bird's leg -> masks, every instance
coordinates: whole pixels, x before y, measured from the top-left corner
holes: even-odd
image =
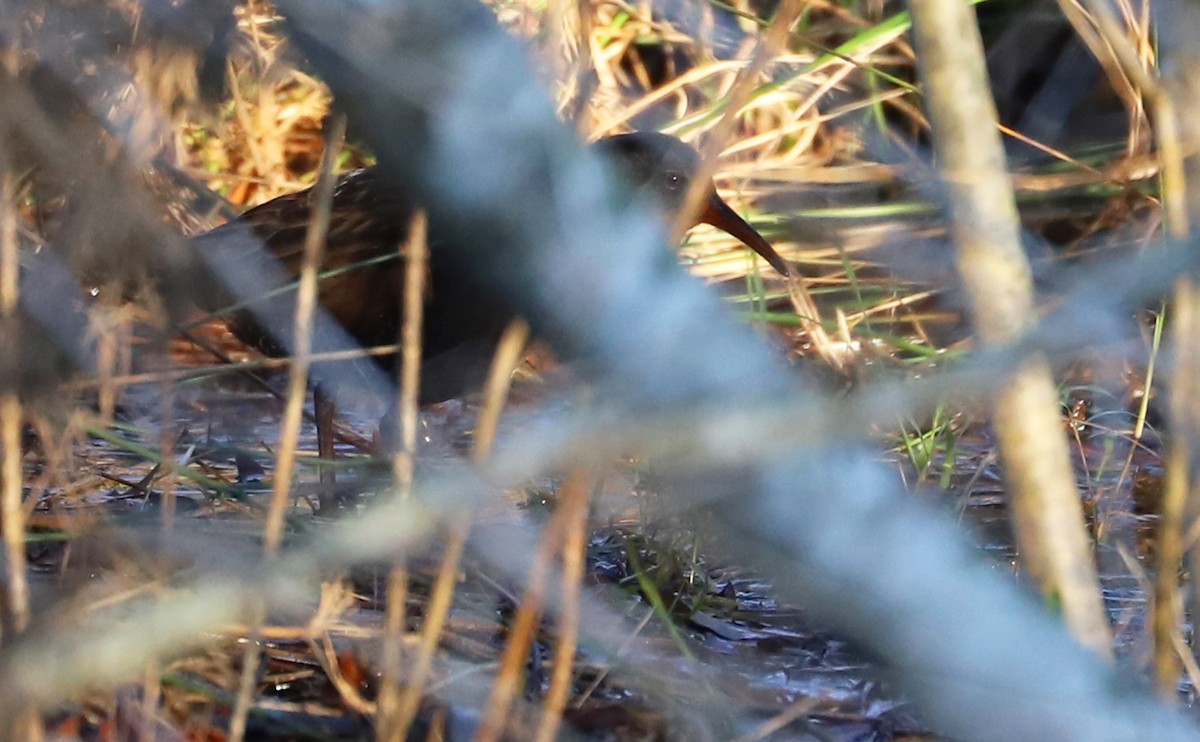
[[[319,382],[313,388],[313,399],[319,457],[322,462],[319,466],[320,487],[319,492],[319,512],[324,515],[334,515],[339,505],[335,483],[335,469],[324,462],[331,462],[334,457],[334,420],[336,412],[336,404],[333,395],[327,392]]]

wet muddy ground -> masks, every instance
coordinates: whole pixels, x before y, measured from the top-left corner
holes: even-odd
[[[627,639],[619,652],[579,650],[566,719],[586,739],[692,738],[881,740],[935,737],[887,680],[887,673],[806,619],[804,607],[778,604],[771,586],[733,564],[709,563],[701,524],[673,516],[640,463],[614,462],[593,497],[584,591],[607,610]],[[258,558],[282,403],[252,383],[226,375],[178,385],[169,427],[176,462],[228,486],[222,494],[179,478],[167,489],[156,465],[127,443],[155,449],[164,432],[160,385],[130,386],[118,410],[115,438],[84,437],[74,445],[73,487],[52,486],[44,492],[34,516],[30,548],[36,600],[44,606],[60,601],[85,611],[170,585],[184,584],[192,573],[238,569]],[[370,738],[370,720],[347,694],[347,684],[366,700],[377,692],[378,654],[384,607],[385,565],[362,565],[323,587],[322,631],[314,632],[304,616],[272,617],[261,644],[265,659],[251,721],[253,737],[275,739]],[[1153,446],[1129,447],[1125,418],[1103,430],[1090,425],[1085,414],[1075,437],[1076,464],[1099,539],[1105,595],[1123,660],[1144,668],[1147,658],[1144,559],[1152,526],[1161,466]],[[420,723],[455,740],[471,736],[490,676],[504,647],[521,587],[468,551],[438,655],[438,682],[424,704]],[[919,461],[899,447],[886,454],[916,496],[938,503],[969,530],[995,568],[1019,576],[1004,503],[1002,472],[986,428],[962,417],[947,446],[932,446]],[[212,647],[163,666],[162,693],[172,726],[193,737],[226,728],[241,658],[238,634],[215,635]],[[550,476],[492,497],[473,513],[473,533],[482,534],[516,524],[543,524],[555,507],[561,480]],[[464,457],[470,451],[477,401],[468,399],[427,408],[421,415],[421,467]],[[389,495],[389,468],[350,444],[339,444],[339,487],[358,496],[356,517],[370,518],[372,503]],[[307,423],[302,430],[298,496],[289,518],[288,544],[300,546],[328,521],[314,517],[306,498],[316,494],[315,430]],[[97,732],[131,722],[140,689],[132,685],[123,704],[61,709],[57,723]],[[437,571],[440,543],[409,563],[408,626],[418,632]],[[545,621],[526,663],[525,698],[535,705],[548,686],[555,625]],[[372,439],[383,404],[369,400],[342,420],[362,440]],[[525,381],[514,392],[516,410],[531,409],[552,394],[540,381]],[[163,537],[164,491],[170,490],[174,515],[169,536]],[[516,711],[517,726],[537,719],[532,705]],[[41,474],[39,457],[29,456],[31,482]],[[197,362],[199,358],[177,353],[176,361]]]

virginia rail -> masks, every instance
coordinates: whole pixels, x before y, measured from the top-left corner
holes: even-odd
[[[347,173],[336,182],[319,287],[319,302],[345,334],[314,333],[313,353],[347,349],[352,342],[364,347],[395,344],[400,329],[404,267],[396,249],[404,240],[416,203],[388,183],[376,169],[367,168]],[[458,396],[483,383],[498,336],[514,316],[503,299],[463,276],[453,263],[455,253],[439,246],[439,227],[435,220],[429,227],[430,263],[424,324],[420,403],[426,405]],[[293,284],[299,273],[313,194],[308,190],[279,197],[247,211],[243,216],[195,238],[197,248],[224,254],[226,281],[257,271],[274,270],[273,278],[259,284],[260,292]],[[678,213],[701,160],[696,150],[676,138],[650,131],[608,136],[591,146],[614,166],[616,174],[635,198],[650,198],[668,217]],[[228,326],[239,339],[271,356],[287,355],[292,329],[294,290],[276,291],[233,313]],[[711,183],[697,221],[721,228],[754,250],[785,276],[788,265],[763,238],[719,197]],[[330,387],[338,380],[372,371],[361,362],[340,365],[342,373],[328,373],[329,365],[314,365],[314,409],[316,413],[319,455],[325,459],[333,457],[333,400]],[[395,355],[374,358],[385,373],[394,374]],[[536,335],[539,326],[535,319],[530,323]]]

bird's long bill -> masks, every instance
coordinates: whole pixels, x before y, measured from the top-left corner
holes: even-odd
[[[706,201],[699,221],[719,228],[736,238],[761,256],[777,271],[784,276],[788,275],[788,265],[766,240],[724,202],[714,190],[709,195]]]

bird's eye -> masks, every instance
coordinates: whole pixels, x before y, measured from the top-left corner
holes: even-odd
[[[666,186],[673,190],[678,189],[684,186],[686,182],[685,178],[681,173],[673,171],[667,171],[664,176]]]

